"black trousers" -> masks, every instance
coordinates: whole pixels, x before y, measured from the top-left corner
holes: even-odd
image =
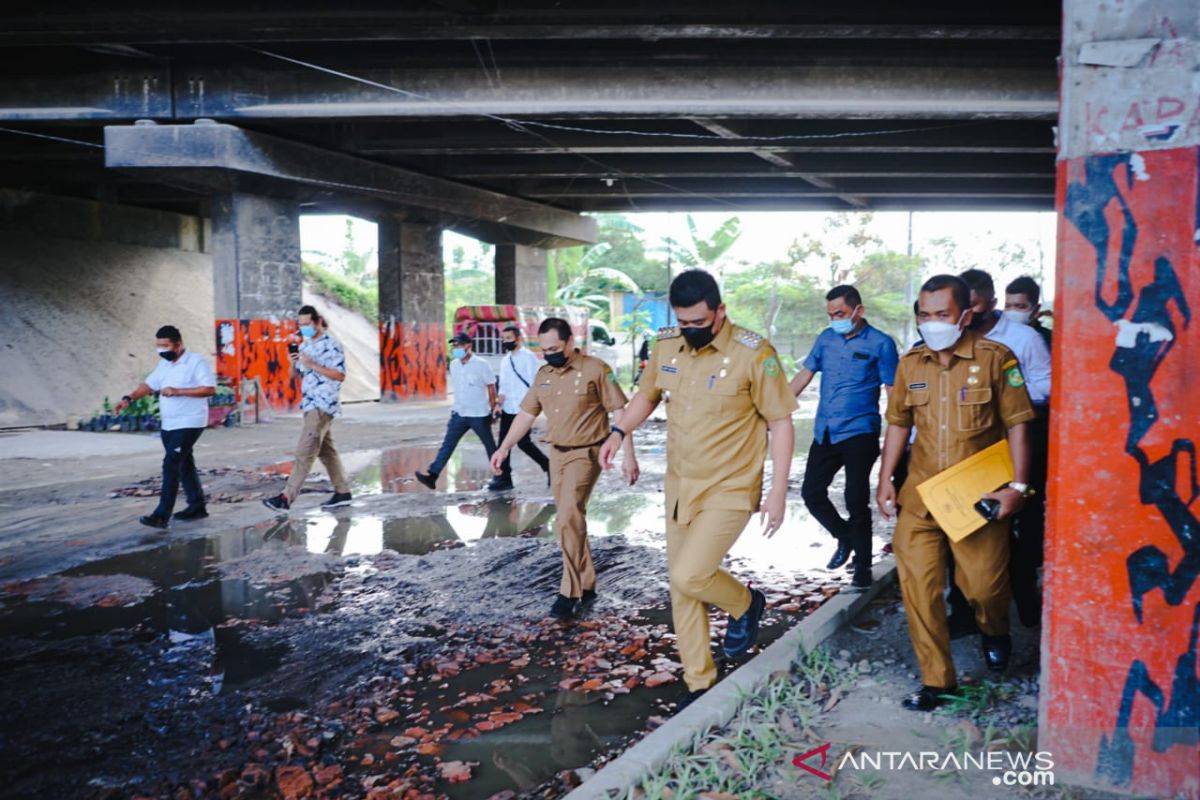
[[[545,471],[549,471],[549,458],[536,446],[531,437],[531,433],[527,433],[516,445]],[[499,435],[500,444],[505,440],[517,415],[501,412]],[[504,460],[502,467],[502,476],[511,480],[511,455]]]
[[[193,448],[204,428],[187,428],[161,431],[161,440],[165,451],[162,466],[162,484],[159,504],[154,514],[167,519],[173,512],[181,482],[188,507],[203,506],[205,501],[193,456]]]
[[[872,520],[870,505],[870,473],[880,452],[879,435],[872,433],[858,435],[833,444],[827,431],[823,442],[814,440],[810,448],[806,470],[801,491],[802,497],[812,516],[837,539],[849,541],[854,551],[855,570],[871,568]],[[829,499],[828,489],[838,471],[844,468],[846,473],[845,502],[849,518],[844,520]]]

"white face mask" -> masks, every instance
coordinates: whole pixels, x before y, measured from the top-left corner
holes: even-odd
[[[1004,315],[1009,321],[1018,324],[1029,324],[1032,316],[1032,312],[1019,311],[1015,310],[1004,310]]]
[[[960,317],[957,324],[939,321],[931,321],[920,324],[918,328],[924,342],[932,351],[939,352],[953,347],[961,337],[963,330],[959,327],[966,312],[964,311]]]

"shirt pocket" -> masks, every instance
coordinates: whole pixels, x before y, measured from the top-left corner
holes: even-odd
[[[726,413],[736,413],[748,410],[752,406],[749,390],[749,382],[730,377],[714,380],[711,387],[705,387],[705,406],[710,409]]]
[[[958,425],[960,432],[972,432],[989,428],[994,424],[995,416],[992,400],[992,389],[987,387],[972,389],[967,389],[960,392],[957,403]]]
[[[876,374],[876,356],[860,351],[851,353],[847,359],[847,373],[851,381],[857,384],[865,382]]]
[[[656,385],[661,391],[673,393],[677,392],[681,381],[681,377],[677,368],[672,366],[670,371],[660,367],[656,380]]]
[[[930,393],[928,389],[915,390],[910,388],[904,393],[904,404],[907,411],[911,414],[912,424],[919,429],[928,426],[928,415],[930,400]]]

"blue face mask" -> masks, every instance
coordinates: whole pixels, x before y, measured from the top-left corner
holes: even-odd
[[[316,332],[316,328],[310,325],[300,326],[299,331],[302,336],[306,338],[311,338],[315,336]]]
[[[840,335],[845,335],[852,332],[857,322],[852,312],[851,318],[831,320],[829,326],[832,331]]]
[[[460,347],[456,347],[452,349],[452,357],[458,360],[462,360],[466,354],[465,348]]]

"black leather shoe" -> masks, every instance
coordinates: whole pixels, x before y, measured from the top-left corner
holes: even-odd
[[[595,603],[597,596],[597,592],[593,589],[588,590],[583,590],[582,595],[578,603],[578,607],[581,609],[590,606]]]
[[[853,549],[850,543],[847,539],[838,539],[836,551],[828,563],[826,568],[832,570],[837,569],[845,565],[852,554]]]
[[[757,638],[759,630],[759,624],[765,611],[766,601],[765,595],[757,589],[751,589],[751,603],[748,609],[741,617],[736,619],[730,618],[728,622],[722,650],[727,658],[735,658],[744,654],[752,647]]]
[[[139,522],[144,525],[154,528],[161,529],[166,529],[168,526],[168,519],[155,514],[151,514],[139,517]]]
[[[188,507],[181,511],[174,514],[173,518],[177,520],[194,520],[208,517],[207,508],[203,505],[193,507]]]
[[[953,689],[945,689],[923,685],[920,689],[912,693],[903,699],[901,703],[903,708],[916,711],[930,711],[940,706],[946,702],[942,695],[953,693]]]
[[[951,613],[948,618],[948,627],[951,640],[955,640],[978,634],[981,632],[975,619],[973,611],[969,612],[959,612]]]
[[[983,658],[989,670],[998,673],[1005,671],[1009,664],[1012,646],[1011,637],[1006,634],[1001,636],[993,636],[985,635],[981,636]]]
[[[415,474],[416,480],[431,490],[436,490],[436,486],[437,476],[426,472],[417,471]]]
[[[697,690],[693,691],[689,691],[675,706],[675,713],[677,713],[689,706],[706,693],[707,690]]]
[[[851,591],[864,591],[872,586],[873,580],[873,576],[869,567],[865,569],[856,569],[853,576],[850,587]]]
[[[560,594],[557,598],[549,611],[549,616],[556,619],[567,619],[573,617],[578,604],[578,600]]]
[[[486,488],[490,491],[509,491],[513,489],[513,484],[511,478],[507,478],[502,476],[498,476],[489,481]]]

